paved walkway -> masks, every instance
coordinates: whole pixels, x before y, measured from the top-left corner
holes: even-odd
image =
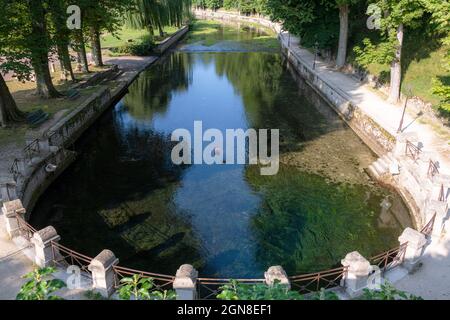
[[[333,86],[340,89],[348,94],[348,98],[375,121],[390,133],[395,136],[397,131],[403,110],[403,106],[390,104],[371,88],[365,85],[348,75],[337,71],[322,61],[317,58],[315,71],[318,75]],[[416,115],[406,114],[404,121],[404,128],[403,132],[417,132],[419,137],[419,141],[423,143],[425,151],[431,151],[436,162],[439,161],[441,173],[450,174],[450,142],[449,138],[440,137],[433,129],[430,125],[421,123]],[[298,38],[290,36],[290,49],[296,53],[306,64],[312,66],[314,61],[314,54],[305,49],[298,47]],[[287,46],[288,42],[288,37],[286,33],[282,35],[282,40]]]
[[[3,215],[0,209],[0,300],[14,300],[21,286],[27,281],[21,277],[34,269],[34,264],[27,255],[31,256],[30,247],[23,241],[19,238],[12,241],[7,234]],[[124,73],[118,80],[130,81],[136,76],[138,72],[147,67],[158,58],[153,56],[147,57],[133,57],[125,56],[123,57],[105,57],[106,64],[117,64]],[[0,177],[10,176],[8,170],[14,158],[21,155],[23,146],[9,145],[0,146]],[[84,294],[89,286],[84,284],[85,289],[81,290],[71,290],[65,289],[58,292],[57,295],[69,300],[75,300],[86,299]],[[68,275],[62,269],[56,276],[61,279],[66,279]],[[55,118],[47,122],[44,126],[49,126],[55,123],[59,119]],[[2,205],[2,199],[0,199],[0,208]]]
[[[422,261],[422,265],[414,273],[408,274],[402,270],[397,270],[392,280],[398,288],[427,299],[450,299],[450,229],[440,239],[435,239],[426,247]],[[347,93],[349,99],[389,132],[395,136],[403,110],[402,106],[390,104],[372,89],[348,75],[337,71],[322,61],[316,60],[316,71],[321,77],[333,86]],[[417,132],[419,139],[423,144],[425,150],[431,153],[433,158],[439,162],[441,174],[450,174],[450,140],[437,134],[429,125],[420,123],[415,115],[406,114],[404,122],[404,132]],[[298,47],[298,39],[291,35],[290,44],[290,49],[307,64],[312,66],[314,61],[314,55],[307,50]],[[288,40],[288,34],[283,34],[282,40],[287,46]],[[447,229],[449,229],[450,223],[447,223]]]

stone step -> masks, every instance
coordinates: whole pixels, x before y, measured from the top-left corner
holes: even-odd
[[[380,165],[378,161],[377,161],[372,164],[373,167],[376,171],[379,176],[380,176],[387,172],[387,168],[383,168],[382,165]]]
[[[368,166],[366,170],[369,175],[371,178],[376,180],[379,179],[379,175],[377,171],[375,169],[372,164]]]
[[[391,163],[389,159],[388,159],[384,156],[380,158],[379,158],[377,162],[385,169],[386,169],[386,172],[389,168],[390,164]]]

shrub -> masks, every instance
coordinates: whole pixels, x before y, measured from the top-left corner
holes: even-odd
[[[151,36],[143,36],[135,43],[129,43],[125,45],[115,48],[110,49],[114,53],[112,54],[121,55],[129,55],[142,56],[146,56],[151,54],[155,46],[153,39]]]

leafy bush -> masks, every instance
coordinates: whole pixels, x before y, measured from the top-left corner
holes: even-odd
[[[405,292],[397,289],[389,283],[387,283],[383,285],[382,284],[380,290],[373,290],[365,289],[362,297],[360,298],[363,300],[422,300],[422,298]]]
[[[235,280],[231,280],[230,283],[223,286],[218,290],[222,290],[221,291],[217,298],[223,300],[302,300],[303,296],[298,293],[299,292],[289,290],[286,286],[276,282],[271,286],[267,286],[266,284],[242,284]]]
[[[143,36],[135,43],[129,43],[125,45],[116,48],[112,48],[111,50],[114,54],[121,55],[129,55],[142,56],[146,56],[151,54],[155,46],[153,38],[150,36]]]
[[[45,268],[35,269],[35,270],[23,276],[23,278],[30,279],[29,281],[22,286],[19,292],[16,297],[16,300],[63,300],[61,297],[55,296],[51,294],[67,286],[62,280],[56,279],[49,279],[56,270],[55,268],[51,267],[47,267]]]
[[[221,291],[217,298],[223,300],[339,300],[339,298],[334,292],[328,291],[322,288],[321,291],[305,296],[296,291],[288,289],[289,288],[277,281],[271,286],[264,284],[244,284],[232,279],[230,283],[223,286],[218,289]]]
[[[119,298],[122,300],[174,300],[176,297],[176,293],[172,290],[166,290],[162,291],[158,290],[152,290],[155,286],[152,278],[148,278],[138,275],[134,275],[131,277],[125,277],[120,280],[121,286],[119,290]]]

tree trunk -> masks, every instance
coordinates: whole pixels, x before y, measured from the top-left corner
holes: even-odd
[[[25,117],[24,113],[19,110],[4,80],[2,75],[0,73],[0,126],[5,126],[11,123],[23,121]]]
[[[396,104],[399,100],[400,95],[401,79],[401,62],[402,46],[404,34],[404,29],[403,24],[400,24],[397,29],[396,35],[398,43],[397,44],[394,60],[391,62],[390,73],[390,89],[389,93],[388,102]]]
[[[69,37],[71,32],[67,27],[66,21],[65,16],[66,18],[66,8],[63,0],[53,0],[50,7],[51,16],[55,29],[54,35],[54,39],[56,43],[58,55],[59,60],[61,68],[61,79],[67,81],[67,80],[74,81],[76,80],[74,75],[69,52],[68,48],[69,44]]]
[[[81,63],[82,68],[81,71],[88,74],[89,70],[87,56],[85,46],[84,38],[81,30],[80,29],[77,33],[77,43],[76,47],[78,58]]]
[[[339,6],[340,29],[339,34],[338,54],[337,52],[336,67],[338,68],[343,68],[346,62],[347,43],[348,37],[348,24],[349,6],[346,4]]]
[[[158,22],[157,27],[158,25],[159,34],[162,39],[164,36],[164,32],[162,26],[160,22]]]
[[[45,13],[40,0],[30,0],[31,24],[31,33],[29,37],[31,53],[31,63],[35,73],[36,77],[37,93],[44,98],[52,98],[59,97],[60,95],[53,85],[49,70],[48,59],[48,43]]]
[[[92,26],[91,28],[90,26],[90,34],[91,42],[92,54],[95,66],[103,66],[102,54],[101,50],[100,33],[97,28]]]
[[[74,74],[72,66],[69,52],[67,44],[65,45],[58,45],[57,47],[59,60],[60,62],[62,75],[62,79],[67,80],[74,81],[76,80]]]

